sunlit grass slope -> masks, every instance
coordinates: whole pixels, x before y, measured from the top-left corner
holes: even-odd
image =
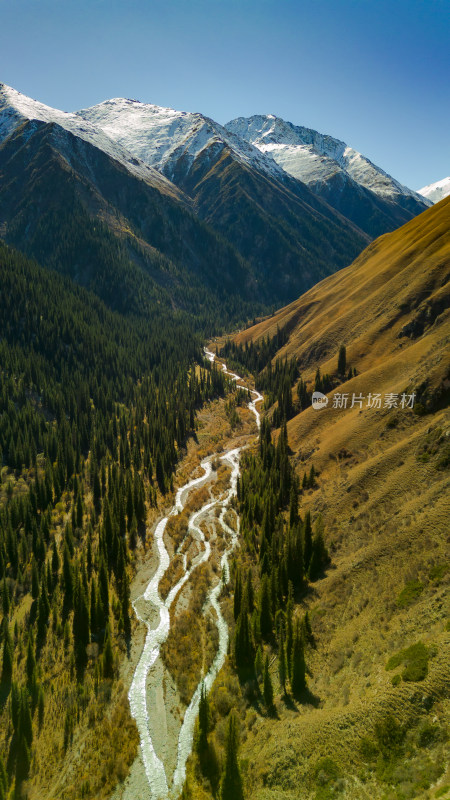
[[[298,357],[302,377],[312,385],[317,368],[337,378],[327,408],[316,412],[311,406],[288,421],[288,436],[300,476],[313,465],[319,474],[316,488],[302,493],[301,512],[323,513],[332,563],[303,601],[309,611],[318,648],[306,652],[312,705],[286,705],[279,694],[277,702],[278,720],[263,716],[244,734],[241,755],[247,767],[247,783],[257,800],[342,797],[353,798],[426,798],[450,796],[448,753],[450,662],[450,636],[448,590],[450,570],[448,477],[450,432],[448,409],[449,374],[450,198],[370,245],[351,266],[328,278],[287,307],[237,337],[239,342],[254,341],[287,325],[290,335],[279,356]],[[371,393],[416,393],[416,409],[332,408],[332,395],[337,392],[365,396]],[[356,376],[338,386],[337,361],[340,344],[346,344],[348,366],[356,369]]]

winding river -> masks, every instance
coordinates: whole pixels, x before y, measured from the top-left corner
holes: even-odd
[[[221,455],[210,456],[201,463],[203,475],[188,482],[177,491],[174,505],[169,514],[158,523],[154,533],[154,540],[159,559],[157,568],[144,593],[132,603],[138,619],[147,626],[147,632],[144,647],[129,690],[130,709],[138,727],[142,757],[148,782],[148,800],[172,800],[180,795],[185,778],[187,760],[192,748],[195,722],[198,712],[202,682],[208,693],[224,662],[228,647],[228,628],[220,609],[219,598],[223,583],[229,581],[229,556],[237,544],[239,529],[239,520],[236,514],[236,531],[226,523],[225,516],[236,493],[237,480],[239,475],[241,446]],[[199,683],[184,716],[178,738],[176,767],[173,776],[169,779],[163,762],[157,755],[150,732],[149,715],[157,713],[155,708],[149,709],[147,699],[147,679],[150,670],[160,656],[160,648],[170,632],[170,608],[179,591],[197,567],[209,559],[212,548],[199,525],[217,505],[221,510],[217,521],[230,542],[221,559],[221,579],[209,592],[207,602],[214,608],[219,637],[217,653],[209,671]],[[188,532],[203,548],[201,555],[188,569],[186,553],[183,557],[183,575],[169,593],[166,599],[162,600],[159,593],[159,584],[170,563],[169,555],[164,542],[164,533],[169,517],[182,511],[191,489],[200,486],[210,478],[212,470],[211,461],[217,456],[230,466],[231,475],[229,488],[222,497],[206,503],[189,518]],[[254,415],[259,430],[260,416],[255,404],[263,399],[260,393],[252,391],[253,400],[247,405]],[[222,363],[222,370],[237,383],[241,377],[227,370],[226,365]],[[212,363],[215,359],[215,354],[205,348],[205,355]],[[155,628],[153,620],[159,616],[159,622]]]

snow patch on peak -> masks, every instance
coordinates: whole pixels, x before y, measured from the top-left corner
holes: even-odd
[[[251,143],[240,138],[211,119],[196,112],[181,111],[146,103],[131,103],[121,98],[117,98],[77,112],[78,116],[86,120],[146,163],[162,171],[171,179],[177,164],[182,156],[187,173],[196,158],[211,146],[228,147],[237,159],[263,172],[282,178],[285,174],[280,167],[270,156],[263,153]]]
[[[247,118],[238,118],[230,122],[225,126],[228,130],[245,139],[266,153],[270,152],[272,156],[283,169],[298,179],[308,184],[325,181],[339,173],[345,174],[357,183],[385,198],[395,200],[398,195],[412,196],[423,203],[423,198],[397,181],[356,150],[344,142],[333,137],[302,126],[298,126],[272,115],[257,115]]]
[[[436,203],[450,195],[450,175],[448,177],[419,189],[418,193],[433,203]]]
[[[162,191],[173,193],[178,191],[159,172],[148,165],[137,159],[135,155],[127,151],[121,144],[114,141],[90,122],[75,113],[69,113],[55,109],[32,99],[5,84],[0,84],[0,143],[10,136],[23,122],[35,120],[47,123],[54,123],[101,150],[124,166],[137,177],[156,186]],[[134,103],[135,101],[124,101]]]

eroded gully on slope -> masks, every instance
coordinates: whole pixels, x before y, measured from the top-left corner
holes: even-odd
[[[148,783],[146,794],[148,800],[171,800],[179,796],[185,779],[186,763],[192,748],[195,722],[198,712],[202,683],[208,693],[224,662],[228,647],[228,628],[220,610],[219,597],[224,583],[229,583],[229,569],[228,558],[237,543],[239,528],[239,520],[236,514],[236,531],[224,520],[235,492],[240,469],[239,464],[242,447],[238,447],[221,455],[215,454],[202,461],[203,475],[188,482],[177,491],[174,505],[169,514],[158,523],[154,533],[154,542],[158,557],[158,566],[144,593],[133,602],[133,608],[138,619],[145,624],[147,631],[144,647],[135,671],[129,692],[130,709],[138,727],[142,759]],[[169,781],[163,760],[157,755],[151,733],[158,724],[158,707],[148,703],[148,679],[150,671],[160,657],[160,649],[170,632],[170,608],[179,591],[188,580],[192,572],[210,557],[211,547],[200,526],[217,507],[221,507],[218,522],[230,541],[221,558],[221,578],[209,592],[205,606],[209,603],[215,611],[219,638],[217,652],[209,671],[198,684],[183,719],[178,737],[176,766],[172,777]],[[190,517],[186,536],[191,535],[204,549],[188,569],[186,552],[183,556],[183,575],[171,589],[166,599],[162,600],[159,593],[160,582],[170,563],[169,555],[164,542],[164,533],[169,517],[181,512],[192,488],[197,487],[208,481],[212,471],[212,459],[217,458],[231,466],[230,486],[223,496],[206,503]],[[253,400],[247,405],[254,415],[259,430],[260,416],[255,405],[264,398],[252,389]],[[227,370],[226,365],[222,364],[223,371],[239,385],[240,376]],[[205,348],[205,355],[212,363],[215,359],[215,354]],[[155,626],[154,620],[159,618],[159,623]]]

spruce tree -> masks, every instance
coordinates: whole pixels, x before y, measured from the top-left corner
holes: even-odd
[[[37,565],[33,555],[32,564],[32,597],[35,601],[39,596],[39,577]]]
[[[34,690],[35,685],[36,681],[36,661],[34,651],[34,645],[32,631],[30,631],[28,640],[27,653],[26,664],[27,686],[30,692]]]
[[[253,658],[253,646],[248,615],[247,602],[245,595],[244,596],[241,609],[235,628],[235,660],[237,668],[243,668],[251,665]]]
[[[247,571],[246,588],[246,592],[249,612],[252,613],[254,606],[254,592],[252,578],[252,571],[250,566]]]
[[[4,578],[2,584],[2,607],[4,619],[7,620],[9,616],[10,606],[10,600],[8,588],[6,581],[6,578]]]
[[[288,597],[286,609],[286,645],[287,667],[289,679],[291,677],[292,654],[293,642],[293,616],[294,608],[293,585],[291,581],[289,581],[288,588]]]
[[[4,762],[0,754],[0,800],[6,800],[7,792],[8,785],[7,774]],[[1,453],[0,455],[0,467],[1,465]]]
[[[221,800],[244,800],[242,781],[238,760],[239,737],[238,730],[238,719],[233,709],[229,715],[226,738],[225,749],[226,753],[225,760],[225,765],[221,788],[220,797]]]
[[[197,749],[199,753],[203,753],[206,751],[208,743],[207,738],[209,727],[209,707],[205,684],[202,682],[199,706],[198,729],[199,733],[198,736]]]
[[[3,655],[2,662],[1,685],[8,687],[11,683],[13,672],[13,651],[11,638],[6,618],[3,622],[4,633],[3,638]]]
[[[114,676],[114,658],[111,639],[110,630],[108,625],[106,632],[106,636],[102,659],[103,678],[112,679]]]
[[[267,653],[266,655],[264,665],[263,690],[263,694],[265,705],[268,710],[272,709],[273,705],[273,687],[271,678],[269,670],[269,657]]]
[[[240,614],[241,607],[242,595],[242,587],[241,572],[239,566],[236,570],[234,592],[234,597],[233,606],[234,616],[235,622]]]
[[[346,347],[342,343],[339,350],[338,361],[337,372],[338,370],[338,375],[343,376],[345,375],[346,367]]]
[[[286,685],[287,673],[286,658],[284,636],[283,629],[280,630],[279,647],[278,670],[280,685],[282,686],[284,695],[286,695]]]
[[[294,638],[292,652],[291,679],[291,687],[294,697],[299,698],[306,685],[306,671],[304,653],[304,644],[301,629],[299,623],[297,623]]]
[[[308,611],[306,611],[302,624],[303,632],[305,641],[308,642],[311,646],[315,646],[315,641],[311,625]]]
[[[262,655],[261,646],[258,646],[258,647],[255,658],[254,665],[255,673],[257,680],[262,675],[263,669],[263,659]]]
[[[270,586],[267,574],[264,574],[261,581],[259,608],[259,615],[261,635],[266,640],[270,638],[272,631],[272,613],[271,609]]]
[[[312,553],[312,533],[310,512],[308,511],[305,516],[305,519],[303,529],[303,543],[304,565],[305,571],[308,571]]]
[[[131,632],[130,605],[130,594],[128,578],[126,571],[125,570],[121,586],[121,612],[123,621],[125,638],[129,640],[131,636]]]

